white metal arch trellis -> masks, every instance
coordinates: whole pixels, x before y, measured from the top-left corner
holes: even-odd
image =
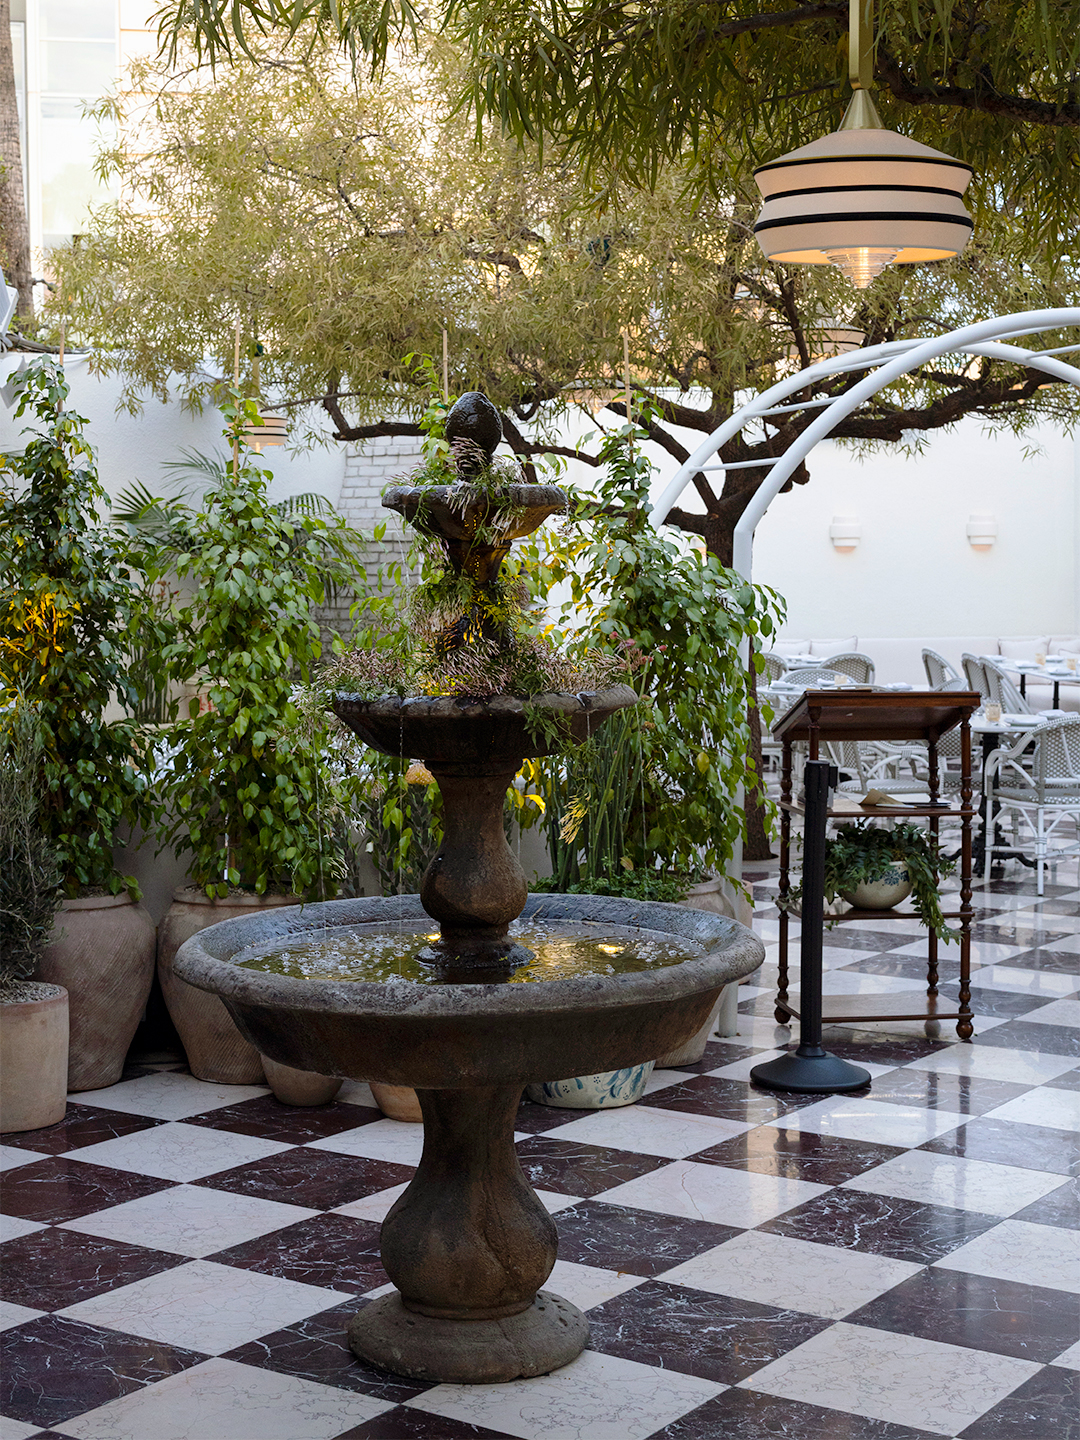
[[[747,579],[751,578],[753,533],[767,508],[811,450],[861,404],[900,377],[945,354],[958,353],[1016,362],[1035,368],[1080,388],[1080,370],[1054,356],[1080,350],[1080,344],[1060,347],[1053,351],[1036,351],[1003,343],[1009,339],[1080,325],[1080,306],[1017,313],[966,326],[928,340],[915,339],[869,347],[818,362],[783,380],[739,408],[708,437],[677,470],[654,505],[650,519],[659,529],[695,474],[761,466],[769,471],[747,506],[734,531],[733,568]],[[823,412],[803,431],[780,457],[755,461],[709,464],[723,446],[748,424],[768,416],[814,409]],[[786,398],[835,375],[860,370],[872,372],[841,396],[784,405]]]

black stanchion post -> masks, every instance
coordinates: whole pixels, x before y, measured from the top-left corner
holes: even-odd
[[[804,773],[804,822],[801,921],[799,1018],[800,1043],[796,1051],[752,1068],[751,1081],[774,1089],[810,1093],[828,1093],[858,1090],[870,1085],[870,1073],[822,1049],[822,956],[824,913],[824,875],[826,832],[830,790],[836,783],[837,771],[825,761],[807,760]]]

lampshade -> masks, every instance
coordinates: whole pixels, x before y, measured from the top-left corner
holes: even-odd
[[[282,445],[286,442],[288,431],[287,417],[260,410],[262,425],[249,425],[245,427],[244,435],[248,444],[259,453],[266,448]]]
[[[857,91],[841,129],[755,169],[754,176],[765,201],[755,225],[755,235],[769,260],[809,264],[834,264],[862,289],[889,263],[907,264],[953,257],[965,248],[974,225],[961,199],[973,172],[967,164],[880,126],[876,111],[865,92]]]

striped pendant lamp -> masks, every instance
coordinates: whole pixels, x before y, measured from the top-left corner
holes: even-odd
[[[884,128],[868,92],[871,82],[872,0],[850,0],[850,68],[854,94],[839,130],[757,168],[753,175],[764,200],[754,231],[765,256],[776,262],[835,265],[859,288],[864,288],[887,266],[945,259],[963,251],[974,225],[961,199],[974,172],[966,163]]]

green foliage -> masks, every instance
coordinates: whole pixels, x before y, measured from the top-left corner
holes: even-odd
[[[739,646],[774,633],[783,605],[773,591],[747,585],[709,556],[686,550],[659,536],[648,520],[649,461],[636,448],[642,433],[626,429],[603,442],[606,475],[593,496],[583,499],[562,540],[547,531],[546,579],[567,581],[571,596],[563,616],[574,642],[619,653],[632,672],[642,700],[610,721],[588,742],[554,761],[534,761],[528,773],[543,802],[543,818],[558,888],[659,868],[695,878],[703,871],[723,871],[742,829],[742,812],[736,804],[737,787],[759,785],[750,760],[749,690]]]
[[[0,736],[0,998],[7,999],[17,992],[19,982],[29,979],[53,930],[54,917],[61,902],[63,877],[55,849],[39,823],[39,782],[42,742],[40,722],[32,706],[20,701],[5,713]]]
[[[675,877],[652,870],[614,873],[609,876],[599,876],[575,882],[564,887],[555,876],[547,877],[532,884],[531,889],[534,893],[557,893],[590,894],[669,903],[677,903],[685,897],[689,888],[694,882],[693,876]]]
[[[315,514],[286,515],[266,497],[269,473],[255,468],[243,447],[242,435],[256,404],[233,391],[224,411],[236,458],[203,496],[204,509],[171,534],[172,544],[158,552],[154,579],[174,570],[189,592],[176,613],[181,636],[165,653],[173,682],[197,681],[206,688],[206,709],[193,700],[190,717],[172,728],[168,784],[176,808],[162,825],[162,839],[191,854],[191,877],[210,895],[224,895],[237,885],[263,894],[269,887],[332,892],[338,866],[325,840],[326,823],[341,803],[341,784],[328,763],[322,736],[299,730],[291,692],[307,678],[322,649],[311,611],[325,596],[327,523]]]
[[[40,790],[41,823],[58,856],[69,894],[84,886],[103,886],[112,894],[125,887],[137,894],[135,883],[116,874],[113,853],[124,827],[150,823],[152,813],[148,784],[149,759],[134,719],[105,720],[112,701],[133,713],[142,698],[127,669],[128,651],[138,643],[155,655],[168,637],[168,627],[144,589],[138,549],[129,540],[100,526],[96,510],[107,503],[84,432],[85,418],[63,407],[69,390],[62,372],[50,361],[39,361],[15,377],[19,417],[31,412],[40,424],[22,453],[3,455],[0,494],[0,642],[2,698],[9,707],[21,695],[36,708],[41,733]],[[9,731],[14,710],[7,709],[0,726]]]
[[[362,760],[362,779],[355,798],[355,815],[365,832],[368,852],[379,876],[382,895],[418,893],[422,876],[442,841],[442,799],[436,783],[425,767],[408,760],[367,751]]]
[[[867,822],[836,826],[835,834],[827,840],[825,860],[825,898],[830,903],[861,885],[881,880],[898,860],[906,865],[912,888],[912,904],[922,923],[946,943],[959,937],[959,932],[949,928],[943,917],[938,889],[939,880],[953,873],[956,865],[944,856],[929,834],[913,824],[900,822],[891,829],[878,828]],[[791,890],[785,900],[789,908],[801,899],[802,885]]]

